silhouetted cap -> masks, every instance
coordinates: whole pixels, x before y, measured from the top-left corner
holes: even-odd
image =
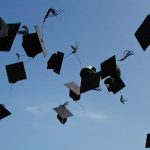
[[[65,124],[67,120],[67,117],[70,117],[74,115],[65,107],[67,106],[61,105],[59,107],[53,108],[57,113],[57,117],[59,121],[63,124]]]
[[[11,65],[6,65],[6,70],[8,78],[9,83],[16,83],[18,81],[23,80],[27,78],[26,75],[26,74],[23,62],[17,62],[19,63],[9,64]]]
[[[150,133],[148,133],[146,139],[145,148],[150,148]]]
[[[19,29],[20,25],[20,23],[8,24],[6,24],[4,20],[1,18],[0,19],[0,51],[10,51],[11,48],[16,35]]]
[[[56,55],[56,53],[52,54],[50,58],[47,63],[47,69],[53,69],[54,72],[58,74],[60,74],[60,72],[63,60],[64,56],[64,53],[63,53],[59,51],[58,50]]]
[[[116,60],[115,55],[110,58],[106,60],[102,63],[101,64],[101,79],[103,79],[109,76],[116,76],[117,72],[116,65]]]
[[[35,28],[36,32],[28,34],[23,35],[23,40],[22,45],[27,55],[28,56],[33,58],[38,54],[43,52],[43,55],[46,56],[47,54],[44,44],[41,34],[40,30],[38,26],[35,26]]]
[[[80,98],[80,88],[77,84],[73,82],[71,82],[64,84],[64,85],[69,88],[69,96],[75,101],[79,100]]]
[[[81,93],[83,93],[90,90],[93,90],[99,87],[100,79],[100,72],[96,72],[96,68],[94,67],[89,67],[87,68],[82,68],[80,72],[81,79],[80,92]]]
[[[104,83],[106,86],[108,90],[109,91],[114,93],[112,94],[115,94],[119,91],[125,87],[125,85],[121,78],[118,76],[117,78],[117,76],[114,78],[110,77],[105,80]]]
[[[78,95],[72,91],[70,89],[69,92],[69,96],[75,101],[81,100],[80,99],[80,95]]]
[[[147,16],[142,23],[138,29],[135,33],[135,37],[136,37],[143,50],[145,51],[150,44],[150,15],[147,15]]]
[[[12,114],[11,113],[11,112],[8,111],[3,104],[0,104],[0,120]]]

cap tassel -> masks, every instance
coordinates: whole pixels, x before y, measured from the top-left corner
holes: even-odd
[[[135,54],[134,53],[134,52],[129,50],[125,50],[121,59],[117,60],[119,61],[123,61],[128,57]]]
[[[48,10],[43,20],[44,23],[48,17],[52,17],[57,16],[61,13],[62,13],[63,10],[59,9],[61,10],[56,10],[55,8],[52,8],[48,9]]]
[[[120,98],[120,102],[123,104],[126,104],[124,103],[128,100],[124,98],[122,94],[121,94]]]
[[[76,40],[75,45],[71,45],[70,48],[71,46],[72,52],[71,53],[65,56],[65,58],[67,58],[73,54],[75,54],[76,58],[77,58],[81,68],[81,62],[80,58],[77,54],[76,52],[77,52],[79,45],[78,47],[78,42]]]

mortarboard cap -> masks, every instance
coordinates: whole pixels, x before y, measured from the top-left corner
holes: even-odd
[[[70,117],[74,115],[67,109],[65,105],[61,105],[58,107],[52,108],[55,109],[53,110],[57,112],[57,117],[59,121],[63,124],[67,121],[67,117]]]
[[[11,112],[8,111],[3,104],[0,104],[0,120],[12,114],[11,113]]]
[[[94,66],[93,68],[89,69],[91,68],[85,68],[81,69],[80,74],[81,78],[80,93],[83,93],[87,91],[95,89],[99,87],[100,79],[100,72],[96,72],[96,70]]]
[[[115,55],[113,56],[101,63],[101,79],[103,79],[109,76],[116,76],[117,72],[116,69],[117,71],[116,66],[116,60]]]
[[[80,98],[80,88],[77,84],[73,82],[71,82],[64,84],[64,85],[69,88],[69,96],[75,101],[79,100]]]
[[[28,56],[33,58],[34,57],[38,54],[43,52],[43,55],[46,56],[47,54],[44,44],[41,34],[39,27],[36,25],[35,28],[36,32],[34,33],[27,34],[23,35],[23,40],[22,45],[27,55]]]
[[[60,72],[63,60],[64,56],[64,53],[63,53],[59,51],[58,50],[56,55],[56,53],[52,54],[50,58],[47,63],[47,69],[53,69],[54,72],[58,74],[60,74]]]
[[[78,95],[72,91],[70,89],[69,92],[69,96],[75,101],[81,100],[80,99],[80,95]]]
[[[146,139],[145,148],[150,148],[150,133],[148,133]]]
[[[20,23],[8,24],[5,23],[1,17],[0,20],[0,51],[10,51],[11,48],[16,35],[19,29],[20,25]]]
[[[150,15],[147,15],[147,16],[142,23],[135,33],[135,37],[136,37],[143,50],[145,51],[150,44]]]
[[[110,77],[105,80],[104,83],[106,86],[109,92],[110,91],[114,93],[112,94],[115,94],[119,91],[125,87],[125,85],[121,78],[118,76],[117,78],[117,76],[114,78]]]
[[[26,75],[26,74],[23,62],[17,62],[19,63],[9,64],[11,65],[6,65],[6,70],[8,78],[9,83],[16,83],[18,81],[23,80],[27,78]]]

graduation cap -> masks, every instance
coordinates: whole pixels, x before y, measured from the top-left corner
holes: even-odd
[[[81,100],[80,99],[80,95],[78,95],[71,90],[69,90],[69,96],[75,101]]]
[[[125,85],[121,78],[118,76],[119,77],[116,76],[115,78],[111,77],[107,78],[104,82],[104,83],[106,86],[108,90],[109,91],[114,93],[112,94],[115,94],[119,91],[125,87]]]
[[[58,50],[56,55],[56,53],[52,54],[50,58],[47,63],[47,69],[53,69],[54,72],[58,74],[60,74],[60,72],[63,60],[64,56],[64,53],[63,53],[59,51]]]
[[[11,113],[11,112],[8,111],[3,104],[0,104],[0,120],[12,114]]]
[[[28,56],[34,58],[37,54],[42,53],[43,53],[44,56],[48,55],[47,54],[44,44],[41,34],[40,29],[36,24],[35,27],[36,32],[28,34],[23,35],[23,40],[22,45],[27,55]]]
[[[81,79],[80,92],[81,93],[83,93],[90,90],[93,90],[99,87],[100,79],[100,72],[96,72],[96,68],[91,66],[86,67],[88,68],[82,68],[80,72]]]
[[[65,86],[69,88],[69,96],[75,101],[81,100],[80,99],[80,88],[77,84],[72,81],[73,82],[71,82],[64,84]]]
[[[116,62],[116,58],[115,55],[113,56],[101,63],[101,79],[103,79],[109,76],[116,76],[118,73]]]
[[[58,107],[53,108],[55,112],[56,110],[57,114],[57,119],[63,124],[65,124],[67,120],[67,118],[73,116],[73,115],[66,107],[67,103],[66,103],[62,105],[61,105]]]
[[[4,20],[1,18],[0,19],[0,51],[10,51],[11,48],[16,35],[19,29],[20,25],[20,23],[6,24]]]
[[[19,63],[9,64],[11,65],[6,65],[6,70],[8,78],[9,83],[16,83],[18,81],[23,80],[27,78],[26,75],[26,74],[23,62],[17,62]]]
[[[150,133],[148,133],[146,139],[145,148],[150,148]]]
[[[150,15],[147,15],[147,16],[142,23],[135,33],[135,36],[141,46],[144,52],[150,44]]]

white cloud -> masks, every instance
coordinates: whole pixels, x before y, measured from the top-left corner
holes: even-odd
[[[78,111],[80,112],[76,112],[76,113],[79,117],[88,119],[93,120],[97,120],[101,121],[107,119],[107,116],[104,114],[100,112],[94,112],[82,111]]]
[[[34,115],[41,116],[45,115],[46,113],[50,112],[51,107],[49,106],[52,106],[48,103],[44,103],[46,104],[42,104],[35,106],[28,106],[26,107],[26,111]]]

